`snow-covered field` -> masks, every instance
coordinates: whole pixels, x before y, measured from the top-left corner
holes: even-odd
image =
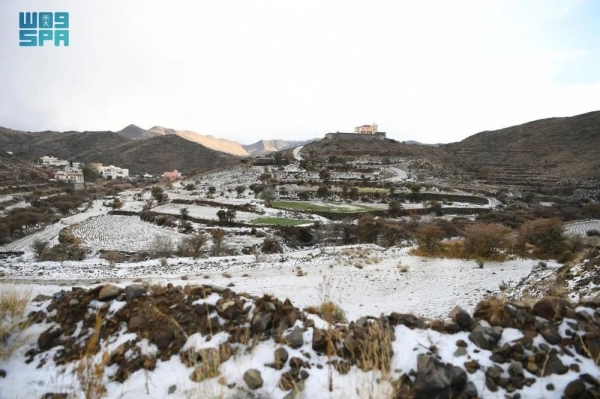
[[[65,218],[54,224],[47,226],[43,229],[33,234],[27,236],[21,239],[0,247],[0,251],[29,251],[32,245],[36,240],[40,239],[45,241],[49,241],[52,246],[58,243],[58,234],[62,228],[84,221],[91,217],[108,214],[107,213],[112,209],[104,206],[102,200],[96,200],[90,208],[78,214]]]
[[[209,220],[218,220],[217,213],[222,208],[196,205],[178,204],[167,204],[158,206],[151,210],[155,212],[176,215],[180,215],[183,208],[187,208],[189,215],[194,218]],[[250,221],[260,217],[262,215],[241,211],[237,211],[235,221],[241,222]]]
[[[75,226],[71,231],[74,235],[82,240],[82,244],[95,250],[115,250],[132,252],[137,251],[150,250],[156,236],[169,237],[175,245],[180,241],[183,235],[170,229],[160,227],[150,223],[143,221],[137,217],[116,215],[105,215],[89,219]]]
[[[98,259],[79,262],[64,262],[62,266],[54,261],[32,264],[26,262],[0,266],[0,270],[10,279],[41,282],[57,280],[78,281],[80,285],[86,279],[94,280],[143,278],[153,282],[189,284],[212,284],[224,286],[234,282],[237,291],[257,294],[270,293],[282,298],[289,297],[299,307],[314,306],[329,298],[340,304],[350,319],[394,311],[409,312],[430,317],[444,316],[457,304],[471,312],[477,302],[490,292],[497,291],[502,282],[515,282],[529,274],[537,262],[530,260],[514,260],[503,262],[488,262],[482,270],[474,262],[452,259],[430,259],[407,255],[407,249],[393,249],[385,250],[375,245],[366,248],[367,257],[350,259],[351,255],[343,255],[343,247],[338,247],[335,253],[321,253],[317,250],[293,252],[283,255],[262,255],[261,263],[255,263],[254,256],[243,256],[201,259],[179,258],[169,259],[169,265],[166,269],[156,260],[118,265],[109,269]],[[409,269],[402,273],[400,265]],[[298,277],[298,267],[304,272]],[[188,276],[186,281],[179,280],[183,276]],[[231,277],[222,276],[226,271]]]
[[[588,231],[592,230],[596,230],[600,231],[600,220],[587,220],[583,221],[578,221],[565,224],[564,229],[566,234],[572,236],[576,236],[576,235],[585,237]]]

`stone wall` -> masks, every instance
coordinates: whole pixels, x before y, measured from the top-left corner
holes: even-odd
[[[328,133],[325,135],[325,139],[336,140],[383,140],[387,137],[385,132],[378,132],[374,134],[368,134],[346,133]]]

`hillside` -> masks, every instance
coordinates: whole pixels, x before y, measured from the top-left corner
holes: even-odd
[[[314,141],[304,146],[303,153],[313,153],[317,156],[341,155],[350,156],[367,156],[406,157],[425,157],[433,159],[437,159],[440,153],[439,149],[435,147],[410,145],[390,139],[378,140],[324,140]]]
[[[261,140],[253,144],[247,145],[243,145],[243,147],[250,155],[255,156],[264,155],[270,153],[284,150],[292,148],[309,143],[311,141],[290,141],[284,140],[277,139],[273,140]]]
[[[21,160],[13,155],[8,154],[4,150],[0,150],[0,187],[28,184],[45,183],[50,176],[47,172],[36,168],[27,162]]]
[[[0,129],[0,147],[7,151],[12,151],[15,156],[26,160],[33,161],[44,155],[52,155],[60,158],[84,162],[101,162],[105,164],[112,164],[131,169],[130,174],[147,173],[155,174],[170,170],[177,169],[185,173],[200,172],[217,167],[229,165],[237,162],[237,158],[214,151],[199,144],[192,143],[178,136],[159,136],[145,140],[131,140],[112,132],[67,132],[63,133],[53,132],[32,133],[26,134],[14,132],[9,129]]]
[[[569,117],[544,119],[493,131],[485,131],[469,137],[460,142],[446,145],[442,147],[453,161],[466,164],[536,168],[544,172],[563,177],[588,178],[600,178],[600,157],[598,153],[600,146],[600,111]]]
[[[162,133],[153,132],[153,131],[146,130],[134,124],[131,124],[121,130],[116,132],[118,134],[124,137],[134,140],[139,140],[146,139],[162,135]]]
[[[218,151],[237,156],[249,156],[248,152],[244,149],[240,143],[224,139],[220,139],[209,135],[202,135],[192,131],[186,130],[177,130],[158,126],[149,129],[149,132],[153,132],[157,134],[166,135],[176,135],[185,139],[202,145],[213,150]]]

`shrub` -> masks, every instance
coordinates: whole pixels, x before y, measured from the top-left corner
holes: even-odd
[[[263,253],[271,254],[275,253],[279,253],[282,252],[282,248],[280,243],[276,240],[273,238],[267,237],[263,242],[261,249]]]
[[[467,253],[484,258],[489,258],[498,254],[500,250],[506,246],[507,237],[511,230],[499,224],[475,224],[465,227],[463,234],[465,240],[465,248]]]
[[[32,248],[35,254],[37,260],[39,261],[43,260],[46,253],[49,247],[49,242],[47,241],[42,240],[38,238],[32,243]]]
[[[420,249],[430,253],[433,252],[438,248],[439,244],[443,237],[443,232],[438,226],[434,225],[427,225],[422,227],[417,230],[417,240],[419,248]]]
[[[67,228],[64,228],[60,230],[58,239],[59,243],[64,244],[76,244],[80,243],[80,240],[71,233]]]
[[[326,301],[321,303],[319,307],[319,312],[323,317],[327,321],[331,323],[346,323],[345,311],[337,304],[332,301]]]
[[[199,234],[189,237],[185,237],[181,242],[179,247],[179,251],[182,255],[187,256],[192,256],[196,258],[202,255],[205,246],[207,242],[208,238],[205,233],[197,233]]]
[[[174,246],[172,241],[170,237],[166,236],[156,235],[151,245],[150,250],[154,255],[156,257],[164,258],[169,257],[173,254],[174,250]]]
[[[518,245],[522,248],[527,243],[537,246],[538,252],[553,255],[563,253],[565,246],[565,238],[563,234],[561,220],[556,218],[550,219],[539,219],[527,222],[519,229],[518,240]]]

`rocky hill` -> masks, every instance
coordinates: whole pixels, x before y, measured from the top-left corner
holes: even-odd
[[[248,152],[243,147],[240,143],[224,139],[220,139],[210,135],[204,135],[188,130],[178,130],[157,126],[150,128],[149,132],[164,135],[176,135],[185,139],[202,145],[213,150],[218,151],[237,156],[249,156]]]
[[[63,133],[53,132],[45,132],[24,134],[5,129],[0,129],[0,147],[25,160],[34,161],[44,155],[51,155],[70,160],[85,162],[100,162],[106,164],[111,164],[130,169],[131,174],[147,173],[156,174],[169,170],[177,169],[185,173],[199,172],[214,168],[227,166],[238,162],[238,158],[207,148],[174,135],[160,136],[144,140],[132,140],[112,132],[67,132]]]
[[[532,306],[493,297],[480,302],[473,315],[456,306],[444,320],[423,318],[402,313],[361,318],[349,324],[333,318],[333,310],[311,308],[300,310],[289,301],[266,295],[261,297],[235,293],[228,288],[206,285],[190,285],[183,287],[134,284],[123,287],[106,284],[88,290],[77,288],[35,298],[26,316],[27,321],[7,319],[23,327],[24,347],[13,352],[8,362],[0,363],[0,390],[9,397],[60,397],[77,391],[87,397],[143,397],[312,398],[506,398],[595,398],[599,396],[600,323],[597,317],[600,307],[598,299],[574,303],[555,297],[545,297]],[[60,378],[61,386],[27,382],[45,380],[48,375]]]
[[[135,140],[141,140],[163,135],[165,134],[146,130],[134,124],[131,124],[121,130],[116,132],[117,134],[130,139]]]
[[[46,171],[36,168],[28,162],[24,162],[15,156],[8,154],[5,150],[0,150],[0,187],[44,183],[51,177]]]
[[[275,139],[277,140],[261,140],[253,144],[249,145],[243,145],[244,149],[252,156],[256,156],[265,155],[274,152],[281,151],[299,146],[304,145],[311,141],[293,141],[281,140]]]
[[[423,157],[437,159],[441,153],[437,147],[410,145],[392,139],[376,140],[339,140],[321,139],[323,140],[314,141],[304,146],[303,153],[308,154],[313,154],[320,157],[332,155],[341,156],[351,156],[355,157],[360,156],[397,157]]]
[[[543,119],[503,129],[478,133],[459,142],[442,146],[447,151],[450,159],[462,164],[487,165],[504,167],[508,166],[517,167],[521,166],[537,168],[543,172],[563,177],[588,178],[600,178],[600,111],[570,117]]]

